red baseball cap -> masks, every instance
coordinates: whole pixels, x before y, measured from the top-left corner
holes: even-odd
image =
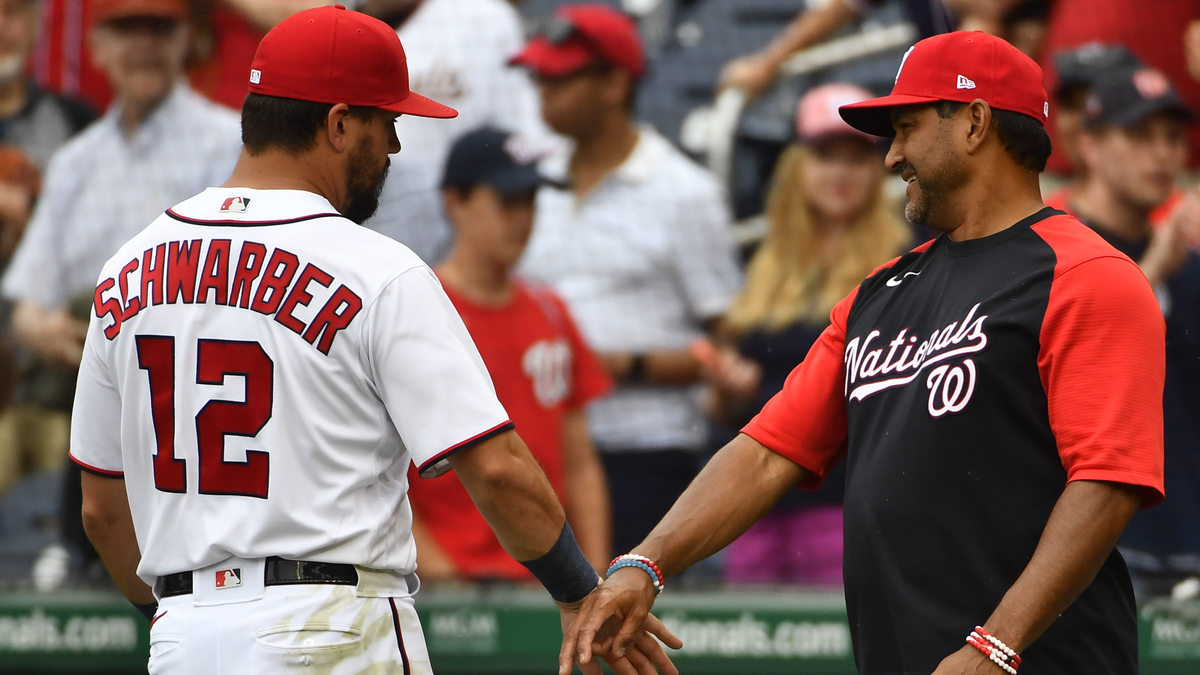
[[[524,66],[540,75],[555,77],[569,75],[589,65],[600,62],[625,70],[636,78],[643,75],[646,67],[643,49],[636,25],[628,16],[605,5],[593,4],[580,4],[561,7],[550,21],[511,59],[510,64]]]
[[[258,47],[252,66],[249,91],[256,94],[323,103],[377,108],[395,113],[437,118],[454,118],[458,113],[454,109],[410,91],[406,55],[396,32],[382,21],[336,5],[302,11],[282,21],[264,37]]]
[[[188,8],[184,0],[92,0],[91,7],[91,21],[94,25],[111,21],[137,17],[160,18],[181,21],[188,17]]]
[[[979,31],[961,32],[941,34],[922,40],[909,49],[902,61],[891,95],[844,106],[838,110],[844,120],[857,129],[878,136],[893,137],[895,133],[890,120],[891,107],[952,101],[968,103],[979,98],[994,108],[1027,115],[1044,124],[1049,112],[1048,99],[1044,86],[1042,70],[1033,60],[1002,39]]]

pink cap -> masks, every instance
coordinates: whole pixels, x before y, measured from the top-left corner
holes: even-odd
[[[858,86],[844,83],[831,83],[816,87],[805,94],[799,103],[796,121],[796,129],[801,141],[810,142],[830,136],[852,136],[874,141],[874,137],[851,126],[843,120],[839,112],[840,107],[872,98],[872,93]]]

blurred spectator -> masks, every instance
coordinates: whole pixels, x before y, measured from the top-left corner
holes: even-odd
[[[797,119],[798,143],[785,150],[775,170],[766,210],[771,230],[748,265],[746,286],[721,323],[719,348],[703,341],[694,346],[710,380],[716,416],[725,427],[740,428],[776,394],[828,325],[831,308],[879,266],[905,251],[913,236],[883,188],[884,166],[874,138],[850,128],[840,117],[837,107],[871,98],[870,92],[849,84],[828,84],[809,91],[801,100]],[[791,491],[773,510],[730,546],[726,561],[726,581],[737,582],[840,585],[842,577],[842,501],[846,469],[839,468],[818,492]]]
[[[1196,527],[1200,506],[1200,423],[1195,412],[1200,409],[1200,256],[1186,248],[1187,234],[1200,228],[1200,193],[1190,191],[1177,211],[1155,231],[1148,215],[1167,198],[1184,168],[1188,149],[1184,127],[1193,117],[1164,75],[1149,68],[1124,70],[1096,83],[1087,103],[1084,132],[1079,136],[1079,153],[1087,172],[1083,183],[1073,196],[1073,211],[1115,247],[1139,263],[1154,288],[1167,322],[1167,367],[1163,409],[1164,413],[1165,487],[1168,497],[1162,505],[1137,513],[1126,528],[1120,545],[1140,596],[1169,593],[1173,584],[1188,576],[1200,575],[1200,527]]]
[[[189,78],[193,88],[211,100],[239,111],[248,90],[251,64],[258,45],[265,33],[293,13],[334,3],[327,0],[193,0],[193,15],[198,23],[192,64],[189,68]]]
[[[1085,113],[1084,108],[1093,84],[1121,71],[1140,68],[1143,64],[1130,52],[1122,46],[1091,43],[1080,48],[1060,53],[1055,56],[1055,63],[1058,74],[1058,83],[1053,96],[1056,108],[1054,126],[1059,150],[1067,159],[1072,172],[1071,180],[1044,198],[1045,204],[1072,213],[1073,194],[1084,182],[1086,171],[1078,153],[1078,136],[1083,130]],[[1150,223],[1156,226],[1165,222],[1183,200],[1183,191],[1175,188],[1169,197],[1149,214]]]
[[[1162,72],[1175,84],[1184,103],[1194,110],[1200,109],[1200,83],[1190,77],[1185,56],[1185,32],[1192,21],[1200,18],[1200,4],[1192,0],[1149,2],[1142,0],[1057,0],[1051,5],[1043,54],[1051,55],[1094,42],[1123,45],[1139,58],[1141,62]],[[1056,110],[1052,107],[1050,128],[1055,149],[1048,166],[1048,171],[1062,173],[1068,172],[1067,159],[1061,151],[1054,127]],[[1192,127],[1188,134],[1191,151],[1190,165],[1195,167],[1200,160],[1200,127]],[[1057,68],[1052,59],[1043,58],[1039,62],[1043,65],[1046,88],[1052,91],[1057,85]]]
[[[180,82],[189,41],[184,0],[94,0],[90,38],[96,61],[105,71],[118,99],[102,119],[66,145],[50,160],[43,189],[27,231],[0,286],[2,293],[17,303],[12,321],[18,342],[51,365],[37,395],[44,418],[37,428],[44,431],[66,427],[73,391],[74,370],[79,364],[96,278],[103,264],[121,245],[174,203],[226,179],[240,154],[240,125],[237,115],[202,98]],[[64,535],[87,548],[79,523],[78,468],[69,468],[64,497]],[[66,457],[65,436],[51,450]],[[62,561],[62,555],[46,558]]]
[[[0,0],[0,143],[17,147],[40,168],[44,168],[55,151],[72,136],[95,120],[95,114],[89,107],[73,99],[45,92],[25,75],[38,30],[38,0]]]
[[[874,5],[880,4],[882,0],[828,0],[802,13],[774,40],[758,52],[738,58],[726,65],[719,78],[719,87],[723,89],[733,87],[742,88],[752,97],[758,96],[769,88],[775,80],[780,67],[794,53],[821,43],[848,25]],[[918,39],[953,30],[955,23],[946,0],[905,0],[904,4],[910,20],[917,25]],[[980,0],[965,0],[976,3]],[[994,0],[981,0],[989,3]]]
[[[613,508],[614,548],[628,551],[648,534],[695,475],[707,435],[704,414],[698,402],[700,366],[686,347],[724,313],[741,283],[728,213],[717,182],[650,127],[637,125],[630,114],[636,85],[646,66],[634,23],[622,14],[601,5],[564,6],[514,60],[537,73],[545,119],[554,130],[574,141],[573,151],[549,159],[544,166],[551,178],[570,183],[570,190],[543,188],[538,197],[536,227],[521,269],[530,278],[549,284],[563,296],[586,337],[619,384],[614,394],[589,406],[589,427],[606,467]]]
[[[449,121],[403,116],[397,121],[397,131],[405,150],[392,158],[392,165],[377,214],[365,225],[405,244],[431,264],[446,254],[452,234],[444,213],[437,181],[453,140],[466,132],[486,124],[514,131],[537,147],[549,145],[549,134],[540,118],[536,93],[526,73],[508,65],[508,61],[520,48],[524,37],[517,12],[505,0],[370,0],[361,9],[393,22],[409,56],[409,74],[412,90],[457,108],[459,116]]]
[[[57,449],[23,443],[22,427],[38,418],[23,415],[21,408],[9,409],[14,397],[18,374],[18,363],[9,342],[8,317],[11,311],[11,303],[0,299],[0,323],[3,327],[0,343],[0,496],[21,477],[34,470],[60,467],[66,457]],[[23,233],[35,201],[41,189],[39,172],[30,160],[19,150],[10,146],[0,146],[0,274],[6,268]]]
[[[612,383],[595,356],[582,340],[562,301],[550,290],[515,279],[510,272],[521,258],[533,226],[535,195],[542,181],[531,156],[522,156],[513,136],[493,128],[484,128],[463,136],[452,148],[442,181],[447,212],[457,234],[449,257],[437,267],[437,273],[472,336],[493,379],[500,400],[567,510],[568,519],[583,551],[598,570],[606,570],[611,550],[610,508],[603,469],[588,434],[584,404],[608,392]],[[505,552],[453,472],[432,480],[419,480],[414,467],[409,475],[419,564],[423,579],[451,578],[533,580],[527,569]]]

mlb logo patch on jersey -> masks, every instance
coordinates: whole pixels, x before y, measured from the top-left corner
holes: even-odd
[[[242,572],[240,568],[230,568],[232,569],[218,570],[215,575],[215,589],[221,589],[235,588],[242,586]]]
[[[225,200],[220,209],[221,212],[246,212],[251,201],[249,198],[237,197],[232,197]]]

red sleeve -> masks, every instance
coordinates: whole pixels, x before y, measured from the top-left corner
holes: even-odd
[[[1056,275],[1041,330],[1038,367],[1048,401],[1050,423],[1068,480],[1106,481],[1143,487],[1143,507],[1163,501],[1163,391],[1165,375],[1165,322],[1154,295],[1139,268],[1127,258],[1103,257],[1090,259]]]
[[[760,413],[743,428],[742,432],[811,472],[799,484],[802,489],[815,490],[845,453],[847,436],[844,363],[844,348],[847,317],[857,293],[857,289],[835,306],[831,314],[831,323],[807,354],[806,358],[788,377],[783,389],[766,404]]]
[[[563,318],[563,329],[567,334],[572,349],[572,385],[571,392],[565,404],[568,409],[580,409],[588,403],[609,393],[614,385],[610,377],[594,353],[579,332],[566,306],[560,298],[553,296],[553,301],[557,306]]]

